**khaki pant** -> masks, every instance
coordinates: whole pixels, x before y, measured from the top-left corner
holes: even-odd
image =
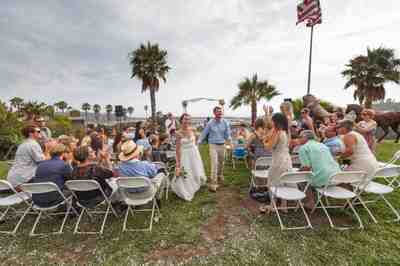
[[[224,181],[223,172],[224,163],[225,151],[225,145],[221,145],[211,144],[209,146],[210,157],[211,163],[211,173],[209,183],[213,186],[217,186],[219,181],[220,184]]]

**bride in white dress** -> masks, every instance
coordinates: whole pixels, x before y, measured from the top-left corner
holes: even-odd
[[[190,114],[183,114],[180,119],[181,129],[177,132],[176,145],[176,168],[175,177],[172,182],[171,185],[172,190],[177,194],[177,196],[185,200],[190,201],[193,199],[194,195],[201,186],[206,183],[206,177],[202,160],[200,153],[196,144],[196,140],[194,132],[191,126]]]

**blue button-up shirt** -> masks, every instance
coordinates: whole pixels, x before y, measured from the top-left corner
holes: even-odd
[[[344,145],[340,137],[336,136],[325,140],[323,143],[329,148],[332,155],[335,156],[341,151],[344,146]]]
[[[143,177],[152,178],[156,176],[158,171],[158,169],[156,165],[147,161],[131,160],[130,161],[126,161],[121,163],[118,167],[117,170],[120,176],[129,177]]]
[[[224,144],[226,140],[231,140],[231,130],[229,122],[223,119],[219,121],[212,119],[207,125],[203,131],[199,139],[199,144],[203,142],[207,139],[209,144]]]

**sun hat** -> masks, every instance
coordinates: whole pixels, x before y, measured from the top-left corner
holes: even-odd
[[[121,145],[121,152],[119,155],[119,159],[122,161],[128,161],[134,158],[139,156],[140,152],[139,146],[133,141],[132,140],[128,140]]]

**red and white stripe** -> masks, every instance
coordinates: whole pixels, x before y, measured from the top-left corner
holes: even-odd
[[[297,21],[296,25],[304,21],[312,19],[314,21],[317,16],[318,13],[321,14],[320,3],[319,5],[319,0],[305,0],[297,6]],[[318,16],[321,17],[321,15]]]

